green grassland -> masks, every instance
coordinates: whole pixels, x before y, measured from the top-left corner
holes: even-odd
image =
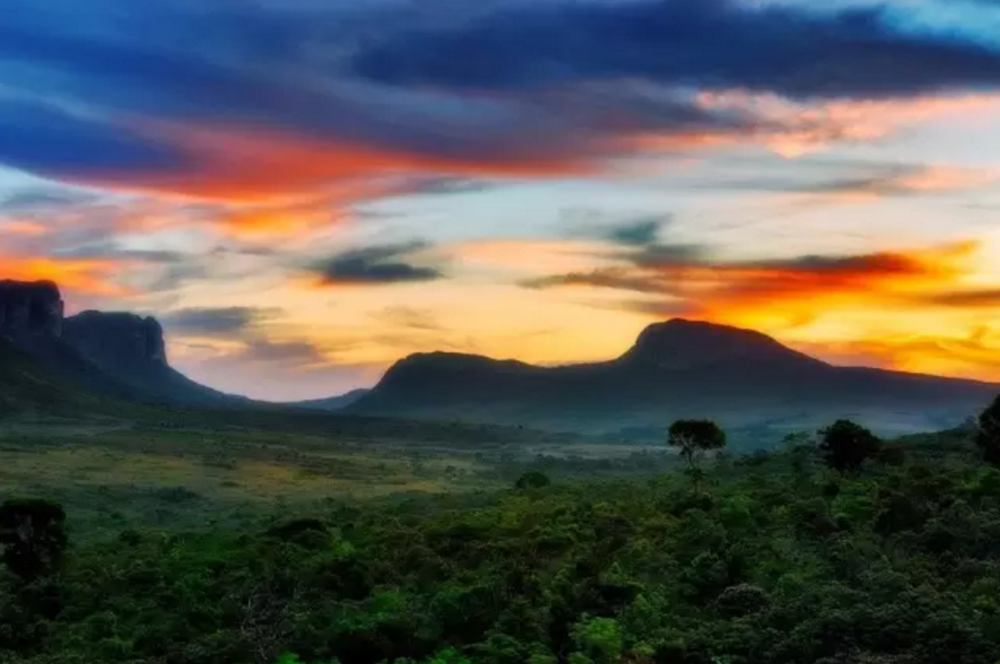
[[[646,457],[646,447],[606,443],[513,428],[341,417],[325,413],[229,412],[152,410],[141,419],[103,418],[72,422],[59,419],[0,420],[0,494],[33,494],[58,500],[65,506],[78,537],[91,538],[128,528],[151,526],[170,529],[205,529],[227,524],[234,527],[289,510],[307,511],[332,501],[388,499],[414,494],[485,491],[506,485],[541,455],[564,468],[613,472],[617,465],[636,470],[645,466],[633,456]]]

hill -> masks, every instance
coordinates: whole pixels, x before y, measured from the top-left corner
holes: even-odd
[[[355,389],[334,397],[296,402],[288,405],[297,407],[316,410],[337,411],[342,410],[358,401],[371,390],[366,389]]]
[[[818,427],[840,416],[859,420],[886,435],[953,427],[981,408],[998,392],[1000,385],[866,368],[836,367],[786,347],[760,332],[678,319],[649,326],[623,355],[611,361],[549,368],[477,356],[446,353],[415,354],[395,364],[372,391],[347,408],[347,412],[427,418],[454,418],[473,421],[516,424],[560,430],[627,435],[634,438],[659,437],[672,420],[683,417],[711,417],[749,440],[779,431]]]

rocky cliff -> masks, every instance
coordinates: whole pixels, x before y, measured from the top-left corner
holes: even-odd
[[[0,281],[0,338],[75,384],[88,390],[141,400],[191,405],[244,403],[245,399],[223,394],[192,381],[170,367],[167,360],[163,330],[154,318],[125,313],[84,312],[64,319],[64,307],[58,286],[51,282],[30,282]]]
[[[84,357],[100,366],[106,365],[126,367],[137,363],[166,365],[167,361],[162,326],[152,317],[142,317],[128,313],[107,313],[95,311],[87,311],[65,319],[63,338],[79,350]]]
[[[64,305],[58,287],[50,281],[26,282],[0,281],[0,335],[19,344],[29,343],[39,338],[59,338],[62,334]]]

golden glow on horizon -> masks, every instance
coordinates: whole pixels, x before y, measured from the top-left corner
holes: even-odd
[[[90,295],[115,296],[124,296],[131,293],[128,289],[113,282],[112,278],[122,265],[112,261],[90,260],[6,257],[0,254],[0,278],[22,281],[34,281],[45,280],[57,282],[64,289]]]

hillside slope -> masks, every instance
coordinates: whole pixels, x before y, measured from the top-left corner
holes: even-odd
[[[46,416],[84,418],[132,413],[136,406],[114,397],[110,393],[125,390],[122,386],[115,384],[109,380],[103,384],[103,391],[96,391],[61,372],[55,371],[35,358],[16,348],[8,341],[0,338],[0,420],[11,416],[26,417]],[[79,376],[91,376],[87,367],[76,365],[70,373]]]
[[[62,339],[87,361],[116,382],[131,388],[134,399],[185,405],[235,405],[246,403],[247,399],[223,393],[193,381],[171,367],[167,359],[163,330],[154,318],[145,318],[129,313],[87,311],[64,320]]]
[[[313,410],[336,411],[342,410],[355,403],[367,394],[370,390],[361,388],[349,391],[343,394],[337,396],[326,398],[295,402],[288,405],[300,408],[304,408]]]
[[[675,320],[647,327],[633,347],[617,359],[599,363],[548,368],[469,355],[438,353],[412,355],[393,366],[371,392],[345,410],[349,412],[429,418],[449,418],[644,437],[660,436],[670,421],[682,417],[710,417],[730,428],[773,431],[817,427],[837,417],[854,417],[887,434],[952,427],[980,409],[1000,390],[998,385],[864,368],[835,367],[781,345],[776,340],[756,332],[712,324]]]

